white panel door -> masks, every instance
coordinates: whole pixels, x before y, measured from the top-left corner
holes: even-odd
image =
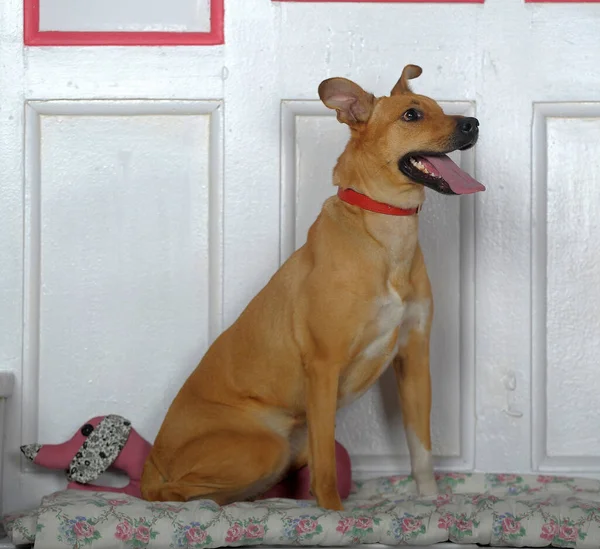
[[[433,283],[436,309],[432,340],[434,450],[438,469],[498,471],[585,471],[600,475],[600,449],[593,429],[598,426],[597,311],[600,300],[598,205],[600,113],[598,3],[526,3],[522,0],[487,0],[483,3],[273,2],[269,0],[225,0],[225,45],[164,47],[23,47],[23,0],[3,0],[0,11],[0,367],[16,372],[18,384],[8,407],[3,503],[5,511],[35,504],[42,495],[65,485],[64,477],[31,467],[18,455],[20,443],[65,441],[89,416],[122,413],[151,441],[175,392],[217,334],[232,321],[288,255],[301,244],[324,199],[334,193],[330,172],[349,134],[317,100],[317,85],[325,78],[345,75],[377,94],[388,94],[406,62],[420,64],[425,71],[413,88],[440,101],[446,112],[476,115],[482,124],[479,145],[455,158],[488,187],[485,193],[469,197],[445,197],[430,193],[421,216],[422,243]],[[409,461],[395,392],[388,372],[376,387],[339,416],[338,437],[349,447],[357,476],[407,471]],[[42,11],[39,31],[153,31],[203,33],[209,26],[207,2],[191,2],[198,10],[161,11],[120,11],[120,3],[105,3],[94,12],[75,13],[65,1],[41,0]]]

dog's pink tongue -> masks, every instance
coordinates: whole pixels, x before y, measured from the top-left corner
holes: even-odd
[[[424,158],[434,167],[437,172],[448,184],[453,192],[457,194],[468,194],[486,190],[484,186],[464,171],[446,155],[441,156],[425,156]]]

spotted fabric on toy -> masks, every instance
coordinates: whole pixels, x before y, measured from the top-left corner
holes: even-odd
[[[33,461],[42,447],[42,446],[43,445],[35,443],[37,444],[32,444],[24,446],[21,449],[25,457],[32,461]]]
[[[96,428],[89,424],[84,425],[81,430],[82,434],[87,438],[69,465],[67,476],[68,480],[86,484],[97,479],[102,473],[106,471],[119,455],[126,443],[131,431],[131,422],[119,415],[108,415],[100,422]]]

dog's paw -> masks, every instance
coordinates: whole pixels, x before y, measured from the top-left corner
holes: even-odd
[[[317,502],[320,507],[333,511],[343,511],[344,509],[343,505],[340,498],[333,495],[329,497],[323,497],[321,498],[317,497]]]
[[[344,507],[340,500],[339,502],[334,502],[330,504],[324,507],[332,511],[344,511]]]
[[[436,482],[434,478],[426,480],[417,483],[417,487],[419,495],[425,497],[433,496],[437,496],[439,493],[438,487]]]

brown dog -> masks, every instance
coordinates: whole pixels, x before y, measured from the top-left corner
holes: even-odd
[[[407,81],[420,75],[421,68],[408,64],[389,97],[376,98],[348,79],[326,79],[319,87],[320,98],[351,130],[351,137],[334,170],[334,184],[339,187],[338,195],[328,199],[309,231],[306,244],[294,253],[246,308],[234,324],[217,339],[185,383],[169,409],[144,469],[141,488],[146,500],[184,500],[208,498],[220,504],[258,497],[290,470],[309,464],[312,490],[320,506],[331,509],[343,508],[337,489],[334,440],[336,410],[363,394],[391,363],[395,370],[414,476],[421,494],[436,493],[431,457],[429,343],[433,306],[429,279],[418,240],[418,212],[425,198],[424,185],[444,194],[467,194],[485,188],[457,167],[444,153],[473,146],[478,138],[478,119],[446,115],[434,100],[411,92]]]

